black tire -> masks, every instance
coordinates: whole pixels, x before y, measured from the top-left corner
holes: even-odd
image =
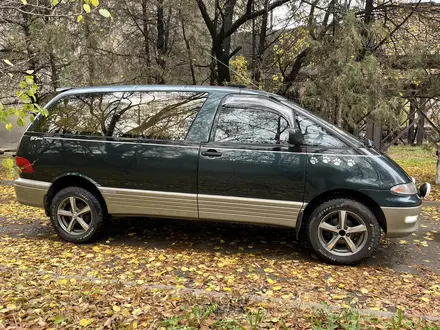
[[[370,209],[361,203],[354,200],[342,198],[328,200],[314,209],[311,213],[306,226],[306,234],[308,242],[319,257],[325,261],[335,264],[344,265],[354,265],[359,263],[371,256],[380,243],[381,229],[376,218]],[[342,223],[345,224],[344,229],[340,228],[342,217],[346,219]]]
[[[75,243],[84,243],[92,241],[97,238],[102,228],[104,220],[104,209],[97,197],[87,190],[80,187],[68,187],[61,190],[53,197],[50,208],[50,216],[52,224],[60,237],[67,241]],[[63,211],[67,212],[76,213],[79,208],[72,212],[71,203],[69,198],[74,198],[74,205],[80,204],[81,209],[85,211],[87,206],[91,209],[81,216],[75,217],[75,220],[70,232],[69,231],[68,220],[74,218],[71,216],[59,216],[58,212],[62,212],[64,207],[63,205],[66,205],[67,211]],[[78,221],[81,217],[81,223]],[[84,226],[84,223],[89,226]]]

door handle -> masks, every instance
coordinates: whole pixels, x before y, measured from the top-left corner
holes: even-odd
[[[223,154],[221,152],[217,152],[217,151],[213,149],[209,149],[206,151],[202,152],[202,155],[208,157],[219,157]]]

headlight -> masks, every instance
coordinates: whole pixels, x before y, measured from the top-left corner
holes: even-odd
[[[412,182],[403,184],[396,185],[394,186],[390,189],[392,193],[399,195],[412,195],[417,194],[417,190],[416,185]]]

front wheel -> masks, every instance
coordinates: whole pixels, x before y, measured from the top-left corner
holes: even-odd
[[[357,264],[370,256],[379,244],[381,234],[380,227],[376,218],[369,208],[353,199],[331,199],[317,207],[310,215],[306,230],[308,242],[320,258],[332,263],[344,265],[352,265]]]

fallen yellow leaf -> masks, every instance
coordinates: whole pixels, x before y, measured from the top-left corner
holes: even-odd
[[[93,319],[86,319],[84,318],[80,320],[80,323],[79,321],[80,326],[85,327],[86,327],[92,323],[93,321]]]

